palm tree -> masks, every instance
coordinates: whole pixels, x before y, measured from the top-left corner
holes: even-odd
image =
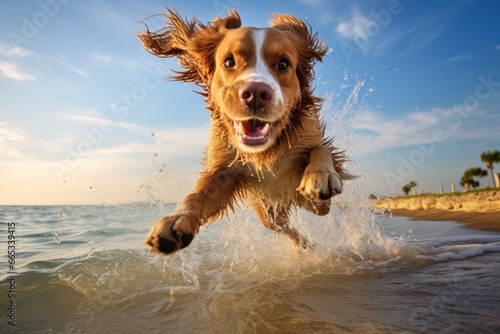
[[[483,169],[479,167],[469,167],[464,173],[464,174],[461,179],[460,185],[464,186],[464,189],[466,184],[470,187],[474,189],[480,185],[479,181],[475,181],[474,177],[478,177],[481,178],[487,175],[489,171]]]
[[[481,161],[486,164],[486,168],[489,169],[491,178],[492,186],[493,187],[495,187],[494,177],[493,168],[493,164],[496,163],[500,163],[500,151],[496,150],[494,151],[487,151],[482,153],[481,156]]]
[[[464,187],[464,191],[468,191],[472,188],[475,188],[476,184],[474,183],[478,182],[474,180],[472,176],[464,174],[461,178],[460,186]]]
[[[403,192],[407,195],[408,195],[412,188],[416,187],[418,184],[414,181],[410,181],[409,184],[404,185],[402,188]]]

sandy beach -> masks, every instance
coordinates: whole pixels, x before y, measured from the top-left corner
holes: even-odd
[[[489,231],[500,232],[500,211],[483,213],[467,212],[460,211],[456,212],[438,209],[424,210],[391,209],[393,215],[410,217],[416,220],[445,221],[453,221],[461,223],[464,223],[464,227]]]

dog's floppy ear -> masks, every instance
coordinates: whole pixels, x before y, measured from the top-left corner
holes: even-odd
[[[299,38],[301,49],[300,51],[307,51],[306,54],[310,57],[311,61],[316,59],[321,61],[327,50],[327,46],[317,34],[318,33],[313,34],[311,28],[307,23],[292,15],[280,14],[273,14],[273,15],[270,21],[270,25],[282,31],[286,31],[290,32]]]
[[[151,32],[145,22],[146,31],[137,35],[146,50],[152,54],[159,57],[177,57],[180,65],[187,71],[176,72],[177,74],[171,78],[183,81],[191,81],[196,83],[200,80],[197,77],[196,65],[191,53],[193,36],[197,33],[196,22],[195,17],[188,21],[182,19],[178,13],[167,8],[167,14],[164,15],[167,20],[163,29],[155,32]]]
[[[301,103],[304,108],[311,106],[317,106],[320,100],[313,96],[311,85],[314,78],[314,73],[313,69],[314,65],[317,60],[321,61],[327,50],[327,44],[315,33],[313,34],[311,28],[307,23],[292,15],[280,14],[273,14],[270,23],[271,26],[281,31],[288,33],[296,48],[298,53],[297,76],[301,85]]]
[[[166,20],[166,27],[156,32],[151,32],[146,24],[146,31],[137,35],[146,50],[152,54],[159,57],[177,57],[180,65],[186,71],[174,71],[175,75],[171,76],[172,79],[181,81],[192,82],[204,88],[208,85],[214,68],[214,55],[217,47],[224,35],[223,33],[225,29],[234,29],[241,26],[241,21],[239,16],[236,11],[230,11],[227,18],[216,18],[206,26],[193,17],[190,21],[182,19],[180,15],[176,12],[167,8]]]
[[[270,23],[271,26],[279,30],[291,33],[295,42],[299,56],[299,66],[298,70],[299,79],[306,79],[307,75],[312,77],[312,69],[316,60],[321,61],[327,50],[327,46],[319,36],[315,33],[313,34],[310,26],[306,23],[295,16],[283,14],[273,14]]]
[[[217,17],[206,26],[198,22],[199,28],[192,41],[192,48],[193,56],[198,66],[198,73],[205,85],[204,84],[205,91],[207,86],[209,86],[215,69],[215,57],[216,51],[221,42],[224,37],[227,30],[241,28],[241,18],[235,10],[228,11],[228,16],[224,18]]]
[[[235,29],[241,27],[241,20],[239,14],[235,11],[237,10],[230,10],[227,17],[223,18],[216,17],[209,25],[211,28],[217,30],[215,31],[220,31],[224,29]]]

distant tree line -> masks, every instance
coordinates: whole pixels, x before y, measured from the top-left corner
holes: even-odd
[[[487,151],[482,153],[480,157],[482,162],[485,163],[488,170],[483,169],[480,167],[471,167],[466,170],[462,176],[460,184],[465,188],[474,189],[480,186],[480,182],[475,178],[482,178],[490,174],[492,187],[495,187],[495,182],[494,175],[493,171],[495,163],[500,163],[500,151],[497,150],[493,151]]]
[[[471,167],[466,170],[461,178],[460,185],[467,189],[474,189],[480,186],[480,183],[478,179],[485,177],[489,174],[491,178],[491,183],[492,187],[495,187],[495,182],[493,169],[495,163],[500,163],[500,151],[497,150],[493,151],[486,151],[482,153],[480,157],[482,162],[486,164],[486,170],[479,167]],[[407,195],[410,193],[411,189],[416,187],[418,185],[415,181],[411,181],[402,187],[403,192]]]

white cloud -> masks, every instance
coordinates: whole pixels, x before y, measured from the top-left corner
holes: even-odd
[[[427,32],[419,32],[417,33],[412,37],[410,45],[406,49],[405,53],[412,54],[416,52],[420,49],[432,42],[436,39],[442,35],[442,32],[437,29],[435,31]],[[420,26],[419,29],[421,29]]]
[[[101,63],[106,63],[112,61],[113,58],[109,55],[105,54],[92,54],[90,57],[91,61]]]
[[[472,60],[474,59],[472,56],[468,55],[459,55],[457,56],[453,56],[445,59],[440,62],[440,66],[447,64],[451,64],[454,63],[468,60]]]
[[[493,140],[500,129],[500,125],[489,120],[499,110],[487,111],[477,109],[466,117],[460,117],[455,108],[435,108],[428,111],[412,111],[398,117],[388,117],[373,111],[366,111],[358,114],[353,123],[353,128],[357,132],[357,136],[362,143],[361,148],[361,153],[372,152],[416,145],[433,139],[433,132],[438,131],[444,134],[446,142],[455,144],[465,140],[474,141]]]
[[[71,113],[62,113],[61,115],[62,117],[70,120],[79,122],[88,123],[99,124],[105,117],[99,112],[94,110],[88,109],[72,109]]]
[[[28,157],[22,152],[16,149],[17,144],[27,142],[29,137],[26,132],[22,129],[13,125],[13,124],[4,122],[0,122],[0,155],[4,161],[13,159],[18,160],[24,160]]]
[[[156,145],[157,149],[165,153],[180,155],[185,156],[183,155],[197,154],[205,148],[208,142],[209,126],[205,125],[195,128],[177,128],[165,130],[156,128],[148,127],[131,123],[123,122],[114,123],[115,128],[120,128],[128,131],[133,134],[139,135],[145,138],[150,138],[152,142]],[[129,144],[129,146],[139,149],[142,144]],[[147,149],[151,150],[150,144]]]
[[[380,18],[375,15],[376,10],[364,15],[358,7],[354,7],[350,14],[337,25],[336,30],[343,38],[351,39],[357,47],[365,51],[372,48],[377,49],[379,53],[391,45],[403,39],[410,41],[408,47],[404,49],[404,53],[412,54],[432,42],[443,34],[444,27],[442,22],[440,21],[442,16],[436,14],[424,16],[419,16],[404,23],[394,23],[396,18],[399,13],[393,15],[387,23],[381,23]]]
[[[7,57],[20,57],[22,58],[30,56],[34,53],[33,52],[29,50],[22,48],[18,46],[11,46],[1,43],[0,44],[0,54],[1,54]]]
[[[90,55],[90,60],[94,63],[98,65],[103,66],[117,65],[131,70],[141,68],[141,63],[137,61],[118,56],[106,54],[98,53],[94,53]]]
[[[336,32],[343,38],[351,40],[355,47],[362,51],[367,51],[372,48],[379,55],[391,45],[397,42],[406,33],[404,29],[389,26],[393,19],[392,17],[387,23],[379,23],[380,19],[376,17],[373,11],[368,15],[362,14],[359,8],[354,8],[347,17],[337,24],[336,28]],[[321,15],[326,18],[328,16]]]
[[[0,122],[0,144],[5,144],[10,141],[14,141],[17,142],[22,141],[27,137],[26,133],[22,130],[13,126],[12,124],[4,122]]]
[[[35,81],[36,77],[23,71],[15,64],[3,61],[0,60],[0,75],[2,75],[5,77],[19,81]]]
[[[63,65],[73,72],[81,76],[86,77],[90,77],[90,73],[86,71],[71,64],[67,63]]]
[[[313,6],[323,5],[323,0],[300,0],[299,2],[306,5]]]
[[[500,45],[498,45],[494,48],[497,50],[500,50]]]
[[[79,134],[56,132],[31,127],[27,127],[23,125],[7,122],[0,122],[0,160],[14,162],[26,162],[47,161],[51,159],[65,154],[65,150],[74,142]]]
[[[106,122],[108,128],[113,128],[109,131],[115,131],[115,129],[121,129],[127,131],[128,134],[138,135],[140,137],[133,139],[136,141],[140,138],[144,139],[147,138],[163,151],[173,154],[182,155],[193,153],[193,149],[196,151],[202,150],[208,143],[209,126],[205,124],[195,128],[175,128],[166,130],[156,127],[152,127],[121,121],[117,122],[104,117],[101,113],[91,110],[82,110],[77,113],[63,114],[62,116],[73,121],[92,124],[98,129],[100,125]],[[113,148],[99,148],[99,150],[107,153],[116,152],[128,153],[132,152],[132,148],[135,148],[137,152],[141,151],[141,147],[151,150],[151,145],[147,144],[145,147],[143,142],[130,142],[130,138],[124,138],[121,142],[126,144],[116,146]]]
[[[337,26],[336,31],[345,37],[351,39],[355,41],[364,41],[368,39],[366,31],[370,25],[374,24],[374,21],[362,15],[359,10],[355,9],[352,16],[346,20],[342,21]]]
[[[74,64],[74,60],[70,57],[66,55],[60,55],[54,58],[54,60],[56,60],[59,67],[61,65],[67,69],[75,73],[80,76],[85,77],[87,78],[91,76],[89,72],[75,65]]]
[[[13,190],[8,196],[0,196],[0,204],[42,204],[73,203],[126,202],[134,200],[151,200],[152,196],[157,200],[176,201],[179,194],[189,190],[192,186],[191,177],[198,165],[193,162],[199,162],[208,141],[209,127],[164,129],[125,122],[115,122],[113,130],[108,133],[101,133],[101,137],[94,135],[101,121],[105,119],[102,114],[92,110],[81,110],[81,115],[76,113],[59,115],[66,118],[67,128],[48,133],[36,128],[29,128],[24,125],[0,121],[0,183]],[[39,193],[41,189],[45,189],[43,197],[32,195],[33,191]],[[177,189],[173,194],[165,194],[163,189]],[[87,131],[93,139],[83,134],[83,130]],[[89,186],[93,186],[94,190],[89,190]]]

